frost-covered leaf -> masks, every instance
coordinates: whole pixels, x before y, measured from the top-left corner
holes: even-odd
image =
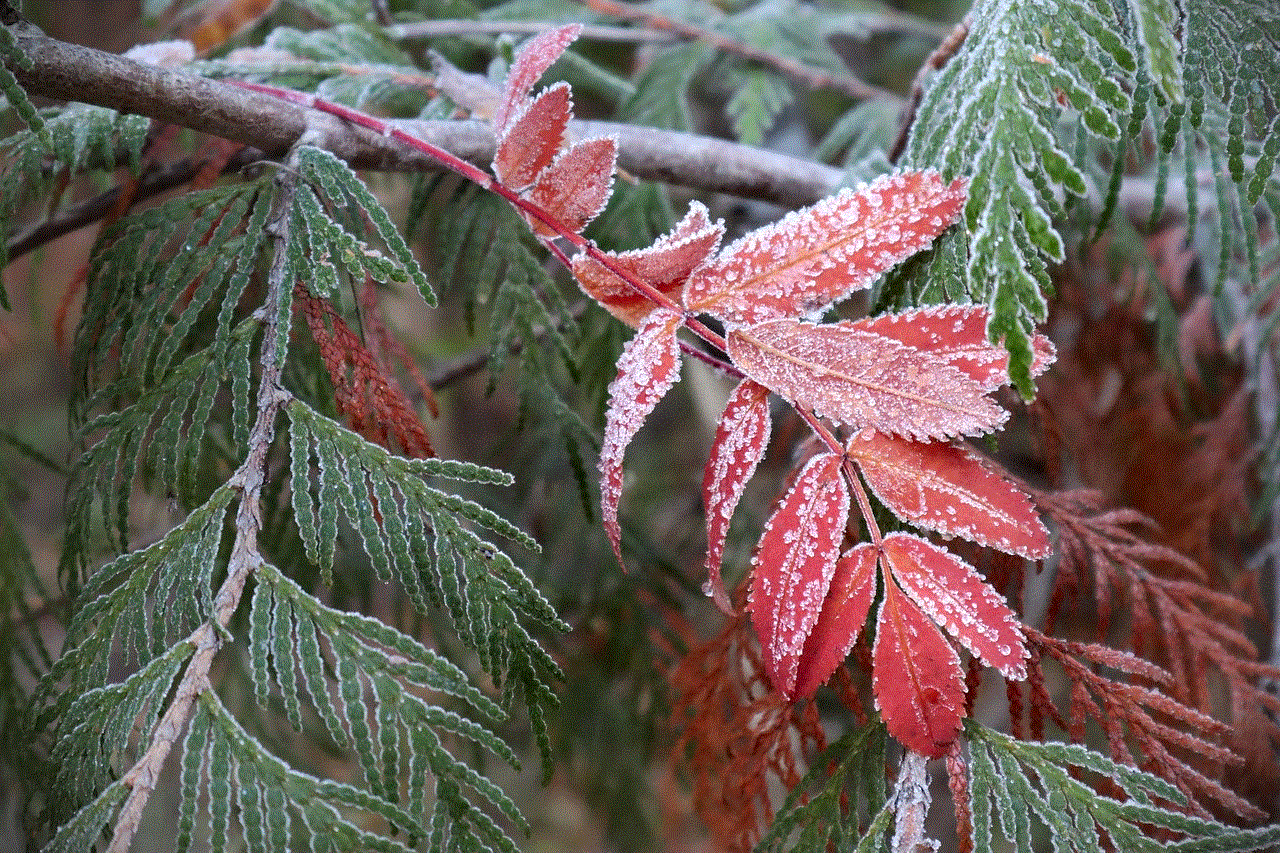
[[[978,305],[939,305],[867,318],[856,323],[857,327],[897,340],[960,370],[988,391],[1009,383],[1009,355],[1005,347],[988,341],[987,328],[991,313],[989,307]],[[1056,357],[1054,347],[1047,337],[1036,333],[1031,340],[1033,354],[1029,372],[1033,378],[1044,372]]]
[[[826,681],[849,652],[861,632],[877,591],[878,551],[872,543],[859,543],[842,555],[838,561],[827,595],[816,623],[806,641],[797,676],[795,695],[801,697],[811,695]]]
[[[540,172],[551,164],[565,143],[565,135],[572,112],[571,92],[568,83],[560,82],[543,91],[519,110],[498,139],[493,165],[494,173],[502,183],[514,189],[521,189],[532,184]]]
[[[725,613],[732,613],[732,608],[721,578],[721,564],[725,542],[734,511],[750,479],[767,448],[771,426],[767,389],[751,380],[743,380],[730,395],[721,416],[704,471],[703,488],[707,543],[706,565],[708,577],[703,589]]]
[[[985,394],[985,389],[962,371],[892,339],[862,329],[855,323],[816,324],[792,320],[778,320],[729,331],[727,338],[730,359],[747,375],[790,401],[851,427],[871,426],[883,432],[919,439],[935,439],[988,432],[1003,423],[1008,413]]]
[[[869,428],[854,435],[845,448],[875,495],[895,514],[912,524],[950,536],[958,536],[988,547],[1037,560],[1050,554],[1049,536],[1028,496],[990,467],[975,453],[963,445],[935,442],[927,443],[886,435]]]
[[[1020,0],[980,0],[970,11],[971,26],[960,50],[932,78],[919,107],[903,163],[937,169],[947,175],[968,175],[971,181],[965,211],[966,228],[949,239],[962,245],[952,247],[966,262],[961,272],[970,299],[993,309],[987,330],[992,341],[1003,341],[1011,355],[1010,372],[1021,394],[1031,397],[1032,330],[1047,313],[1046,293],[1050,287],[1049,263],[1063,260],[1066,248],[1054,220],[1064,217],[1068,200],[1088,194],[1089,185],[1072,147],[1091,136],[1105,144],[1118,142],[1131,111],[1137,64],[1113,4],[1024,2]],[[924,266],[890,282],[891,303],[901,307],[921,304],[920,295],[937,286]]]
[[[618,510],[623,484],[622,462],[626,447],[657,404],[678,379],[680,363],[677,332],[684,320],[680,315],[660,310],[652,314],[628,343],[618,361],[618,375],[609,387],[610,400],[600,459],[603,522],[616,556],[622,562]]]
[[[660,237],[649,247],[619,253],[605,252],[610,262],[636,279],[652,285],[656,290],[678,301],[685,281],[716,249],[724,230],[723,222],[711,222],[706,207],[694,200],[685,216],[672,231]],[[582,288],[616,317],[631,326],[637,326],[655,306],[618,275],[587,254],[579,253],[573,260],[573,272]]]
[[[610,196],[617,153],[617,141],[612,138],[592,138],[575,143],[559,155],[550,166],[540,172],[536,181],[526,194],[527,198],[552,215],[571,231],[577,233],[603,210]],[[530,224],[536,234],[545,237],[555,237],[558,232],[542,221],[531,219]]]
[[[875,277],[927,246],[957,218],[964,201],[964,182],[944,183],[936,173],[925,171],[887,175],[858,190],[845,190],[749,234],[725,248],[716,259],[696,272],[686,287],[684,305],[695,311],[711,313],[735,324],[756,323],[771,319],[814,315],[858,289],[867,287]]]
[[[912,534],[892,533],[883,537],[882,550],[887,573],[925,613],[985,663],[999,670],[1007,679],[1020,680],[1026,677],[1025,662],[1028,656],[1020,623],[999,594],[972,567],[949,551]]]
[[[581,32],[581,25],[574,24],[542,32],[524,42],[515,57],[504,87],[502,95],[492,120],[497,135],[502,136],[535,83],[565,51]]]
[[[958,655],[935,624],[891,579],[885,579],[883,598],[876,622],[876,637],[873,649],[873,691],[876,703],[890,734],[910,749],[934,758],[943,754],[959,732],[964,719],[965,689],[963,672]]]
[[[834,574],[851,498],[841,472],[843,455],[825,453],[810,459],[775,509],[766,524],[752,560],[753,573],[748,605],[763,651],[766,670],[775,688],[787,698],[794,697],[801,658]]]

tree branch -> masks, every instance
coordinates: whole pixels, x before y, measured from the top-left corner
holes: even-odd
[[[150,66],[120,56],[56,41],[25,25],[13,28],[18,45],[33,62],[29,70],[11,64],[10,69],[29,93],[59,100],[85,102],[178,125],[257,148],[269,156],[282,156],[318,115],[302,107],[228,83],[201,77],[178,69]],[[760,149],[696,135],[604,122],[573,122],[572,131],[578,137],[606,135],[618,138],[620,168],[638,177],[795,207],[813,203],[839,186],[843,175],[840,169]],[[325,132],[329,150],[356,168],[395,171],[418,171],[438,168],[433,160],[385,135],[330,120]],[[403,121],[389,122],[397,128],[478,165],[489,165],[495,144],[489,125],[474,121]]]
[[[267,468],[267,456],[274,437],[279,411],[290,397],[281,385],[284,357],[277,349],[282,300],[291,292],[292,282],[286,281],[286,250],[290,225],[288,213],[298,177],[292,170],[283,170],[278,178],[280,186],[273,218],[266,227],[275,245],[264,308],[261,374],[257,398],[257,416],[249,437],[249,453],[229,482],[241,492],[235,522],[235,537],[228,560],[227,575],[213,601],[213,613],[188,639],[196,649],[145,753],[123,777],[130,791],[117,817],[108,853],[125,853],[132,844],[144,810],[170,751],[184,731],[199,695],[210,688],[208,676],[225,630],[238,606],[250,573],[263,561],[256,540],[263,525],[261,495]]]

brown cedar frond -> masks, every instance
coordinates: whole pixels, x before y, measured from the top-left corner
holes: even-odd
[[[301,284],[295,288],[295,295],[333,384],[337,409],[347,417],[352,430],[389,448],[394,438],[407,456],[429,457],[435,454],[421,420],[402,391],[389,377],[390,372],[382,361],[364,345],[360,338],[345,322],[330,302],[312,295]],[[384,328],[378,320],[374,328]]]
[[[1027,628],[1028,642],[1037,652],[1029,663],[1033,684],[1044,682],[1043,662],[1047,656],[1061,667],[1072,688],[1065,729],[1073,741],[1083,742],[1090,719],[1102,728],[1113,760],[1136,765],[1169,781],[1187,797],[1189,812],[1208,818],[1207,802],[1214,802],[1246,820],[1260,820],[1266,813],[1189,762],[1193,761],[1216,768],[1245,762],[1232,748],[1212,741],[1231,735],[1231,726],[1170,697],[1168,693],[1101,675],[1096,668],[1102,667],[1171,687],[1171,675],[1138,656],[1097,644],[1062,641]],[[1062,715],[1045,691],[1032,689],[1031,704],[1062,725]]]
[[[1208,713],[1215,710],[1215,702],[1223,704],[1232,724],[1227,734],[1237,754],[1248,763],[1247,780],[1276,780],[1275,747],[1280,744],[1280,727],[1264,711],[1273,698],[1260,685],[1261,680],[1280,677],[1280,669],[1257,662],[1258,650],[1243,632],[1245,623],[1253,614],[1253,608],[1238,597],[1207,587],[1204,574],[1194,562],[1171,548],[1146,541],[1131,528],[1150,527],[1150,521],[1131,510],[1101,510],[1097,493],[1071,492],[1037,496],[1037,501],[1059,528],[1061,564],[1047,622],[1049,626],[1069,595],[1080,593],[1085,578],[1090,578],[1104,628],[1113,593],[1129,610],[1131,649],[1166,666],[1173,677],[1164,687],[1174,699]]]
[[[778,785],[788,791],[802,779],[808,760],[826,745],[816,706],[812,702],[792,705],[770,686],[749,621],[741,614],[707,642],[690,643],[690,650],[671,670],[672,726],[678,733],[674,756],[688,765],[693,789],[693,799],[698,815],[723,849],[750,851],[774,817],[772,793]]]

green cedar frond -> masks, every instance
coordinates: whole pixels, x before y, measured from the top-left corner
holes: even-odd
[[[283,26],[274,29],[263,44],[262,53],[248,53],[248,65],[239,60],[202,62],[198,67],[202,72],[217,75],[245,76],[279,85],[314,91],[325,99],[359,108],[377,104],[396,113],[416,115],[425,100],[426,77],[407,54],[378,31],[363,25],[344,23],[334,27],[304,31]]]
[[[44,121],[8,67],[0,62],[0,90],[7,102],[6,106],[11,107],[27,126],[29,130],[35,133],[47,147],[52,147],[52,141],[44,127]],[[8,27],[0,27],[0,58],[23,68],[30,68],[30,60],[17,45],[12,33]]]
[[[840,737],[815,757],[807,774],[791,791],[768,831],[755,848],[757,852],[790,850],[796,853],[823,853],[830,849],[850,849],[858,839],[873,839],[875,846],[886,827],[888,814],[885,810],[888,794],[884,772],[887,737],[883,724],[874,723]]]
[[[726,74],[729,90],[733,93],[725,105],[725,113],[732,121],[735,136],[740,142],[751,145],[762,145],[766,134],[773,127],[778,114],[793,101],[791,85],[778,72],[756,66],[746,66],[734,73]]]
[[[80,104],[71,104],[61,108],[43,111],[36,116],[42,121],[32,129],[21,130],[0,142],[4,165],[0,178],[0,233],[9,234],[13,231],[13,218],[22,202],[37,196],[47,196],[61,177],[73,177],[91,171],[110,171],[120,167],[122,155],[136,170],[150,123],[145,117],[121,114],[105,108]],[[8,264],[7,247],[0,246],[0,269]],[[12,37],[6,28],[5,37]]]
[[[410,218],[432,233],[432,264],[443,291],[458,290],[465,292],[468,317],[473,321],[479,311],[487,312],[490,323],[490,369],[496,375],[503,370],[511,353],[519,353],[523,370],[536,376],[548,374],[549,366],[542,362],[543,339],[572,372],[574,359],[569,337],[575,325],[557,287],[533,248],[527,224],[501,199],[470,184],[458,186],[445,179],[424,182],[416,191]]]
[[[559,678],[559,668],[520,623],[526,618],[553,631],[568,630],[548,602],[505,553],[475,533],[474,527],[536,549],[534,541],[501,517],[475,503],[429,485],[425,477],[480,482],[506,481],[504,475],[477,466],[433,460],[409,460],[398,457],[350,432],[297,400],[288,406],[295,517],[309,558],[326,574],[332,571],[339,516],[359,533],[362,545],[379,577],[398,580],[420,611],[430,604],[444,608],[463,642],[477,653],[480,666],[503,686],[505,703],[520,693],[535,720],[556,702],[547,684]]]
[[[1018,849],[1031,849],[1041,826],[1048,830],[1053,851],[1245,851],[1269,848],[1280,841],[1280,826],[1243,829],[1166,808],[1158,803],[1185,804],[1185,798],[1172,784],[1134,767],[1119,764],[1094,751],[1075,744],[1025,742],[995,731],[969,720],[964,727],[968,738],[974,850],[994,850],[993,839],[1003,836]],[[1126,800],[1104,795],[1087,782],[1092,777],[1122,790]],[[1177,841],[1159,837],[1158,830],[1173,834]]]
[[[406,762],[411,768],[408,790],[412,792],[407,808],[424,817],[425,772],[435,777],[437,788],[446,780],[458,788],[469,788],[499,808],[516,825],[527,829],[511,799],[444,750],[439,735],[454,735],[484,747],[516,767],[519,763],[514,753],[487,728],[425,701],[416,691],[423,689],[462,699],[495,721],[505,716],[502,709],[469,684],[464,672],[411,638],[372,618],[330,609],[266,563],[256,570],[257,581],[251,607],[251,660],[257,696],[264,698],[269,687],[265,682],[269,652],[291,719],[298,725],[295,661],[301,665],[301,679],[335,741],[356,750],[368,788],[388,802],[400,802],[400,772]],[[332,690],[322,661],[326,661],[339,684]],[[315,645],[322,637],[326,654]]]
[[[685,97],[694,79],[712,63],[718,53],[712,46],[702,41],[693,41],[670,47],[657,54],[635,81],[636,91],[620,108],[619,120],[642,125],[686,131],[693,127]]]
[[[67,813],[92,799],[97,792],[131,764],[135,749],[143,749],[150,741],[156,723],[175,678],[196,647],[184,639],[120,683],[95,688],[82,694],[71,703],[59,722],[51,757],[57,775],[50,788],[59,800],[70,806]],[[53,803],[54,813],[60,811],[58,803]]]
[[[381,284],[408,282],[417,288],[429,305],[436,305],[435,295],[427,278],[397,227],[392,223],[386,210],[364,183],[344,162],[322,149],[304,146],[297,151],[300,173],[316,190],[321,190],[330,212],[327,216],[313,204],[314,196],[305,192],[299,193],[295,215],[300,227],[311,231],[312,262],[317,263],[326,254],[330,265],[340,264],[354,275],[361,272]],[[356,234],[376,235],[390,256],[368,246]],[[339,211],[345,213],[348,221],[340,223],[332,218]]]
[[[98,569],[79,590],[76,609],[67,628],[66,650],[39,686],[33,706],[38,714],[36,729],[43,730],[64,715],[69,704],[87,691],[107,683],[108,667],[115,651],[126,665],[146,666],[192,632],[212,612],[212,581],[218,562],[226,512],[236,493],[230,486],[223,486],[180,524],[148,548],[126,553]]]
[[[1038,0],[984,0],[970,13],[973,23],[963,47],[931,81],[918,110],[904,164],[970,178],[965,227],[949,234],[941,243],[967,242],[967,247],[939,246],[938,251],[968,258],[959,271],[970,300],[990,305],[993,313],[988,332],[993,341],[1003,341],[1011,354],[1010,372],[1024,396],[1032,397],[1030,335],[1034,324],[1047,316],[1048,263],[1063,261],[1066,249],[1053,221],[1063,215],[1065,200],[1087,194],[1085,174],[1065,145],[1079,128],[1097,140],[1118,141],[1131,108],[1130,90],[1138,63],[1110,6],[1090,0],[1065,4]],[[922,304],[926,285],[944,271],[925,263],[911,266],[912,276],[900,276],[890,285],[900,303]]]

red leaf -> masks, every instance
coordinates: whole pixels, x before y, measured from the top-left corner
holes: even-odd
[[[694,311],[710,313],[732,323],[748,324],[785,317],[814,315],[856,290],[868,286],[876,276],[925,247],[959,217],[964,201],[964,182],[945,184],[935,172],[906,172],[882,177],[858,190],[845,190],[808,208],[791,213],[778,222],[752,232],[727,247],[715,261],[694,274],[686,288],[686,305]]]
[[[522,44],[515,56],[504,87],[501,99],[495,110],[492,122],[497,136],[501,138],[507,132],[507,126],[536,82],[564,52],[579,35],[582,27],[579,23],[545,31],[529,39]]]
[[[680,315],[660,311],[654,313],[626,345],[618,361],[618,374],[609,387],[610,398],[600,460],[603,523],[618,561],[622,563],[620,542],[621,530],[618,521],[618,508],[623,486],[622,462],[626,447],[660,400],[678,380],[680,363],[676,333],[683,321]]]
[[[670,233],[662,236],[650,247],[619,253],[605,253],[616,266],[679,302],[680,291],[691,272],[704,262],[718,245],[724,229],[721,222],[711,223],[704,205],[696,201],[691,203],[688,212]],[[572,269],[582,288],[615,316],[630,325],[635,326],[655,307],[653,302],[638,293],[625,280],[585,253],[574,256]]]
[[[614,138],[593,138],[577,142],[558,156],[551,165],[541,171],[535,183],[525,194],[528,199],[552,215],[573,232],[578,232],[602,211],[610,196],[618,144]],[[558,233],[544,222],[530,219],[530,226],[539,236],[552,237]]]
[[[707,552],[706,559],[708,579],[703,588],[726,614],[732,614],[732,607],[721,579],[721,565],[725,540],[734,511],[748,482],[765,453],[770,433],[770,418],[767,389],[749,380],[743,380],[729,398],[723,411],[704,471],[703,496],[706,515]]]
[[[891,580],[886,579],[873,650],[873,690],[878,708],[890,734],[910,749],[933,758],[943,754],[959,732],[964,718],[965,690],[963,671],[957,653],[932,621]]]
[[[851,500],[841,472],[844,459],[840,454],[824,453],[811,458],[773,512],[764,529],[752,561],[753,574],[747,609],[751,613],[762,648],[766,671],[776,689],[788,699],[793,697],[804,644],[815,624],[833,576]]]
[[[726,339],[730,358],[744,373],[785,398],[851,427],[871,426],[880,431],[920,439],[934,439],[987,432],[1003,423],[1008,413],[985,395],[984,388],[957,369],[898,342],[862,329],[853,323],[814,324],[796,320],[778,320],[730,331]]]
[[[911,534],[891,533],[883,538],[882,551],[887,571],[901,587],[930,617],[976,656],[1011,680],[1025,680],[1028,654],[1020,621],[1006,605],[1002,596],[981,577],[974,568],[946,549]]]
[[[876,593],[878,551],[871,543],[860,543],[843,554],[837,563],[828,593],[813,629],[806,640],[797,675],[795,695],[801,697],[812,695],[831,675],[853,646],[863,627]]]
[[[542,170],[549,166],[564,145],[566,132],[572,109],[570,88],[567,83],[559,82],[545,90],[518,110],[503,133],[499,135],[493,163],[494,173],[503,184],[515,189],[521,189],[532,184]]]
[[[983,463],[980,456],[965,446],[939,442],[923,443],[879,433],[869,427],[852,436],[846,449],[875,495],[897,516],[913,524],[949,536],[958,536],[994,549],[1038,560],[1051,554],[1049,536],[1028,495]]]
[[[948,305],[930,307],[856,321],[857,327],[898,340],[920,351],[941,357],[944,363],[954,366],[989,391],[1008,383],[1008,353],[1004,347],[990,343],[987,333],[990,310],[983,305]],[[1047,337],[1036,334],[1033,340],[1032,377],[1040,375],[1055,359],[1055,349]]]

